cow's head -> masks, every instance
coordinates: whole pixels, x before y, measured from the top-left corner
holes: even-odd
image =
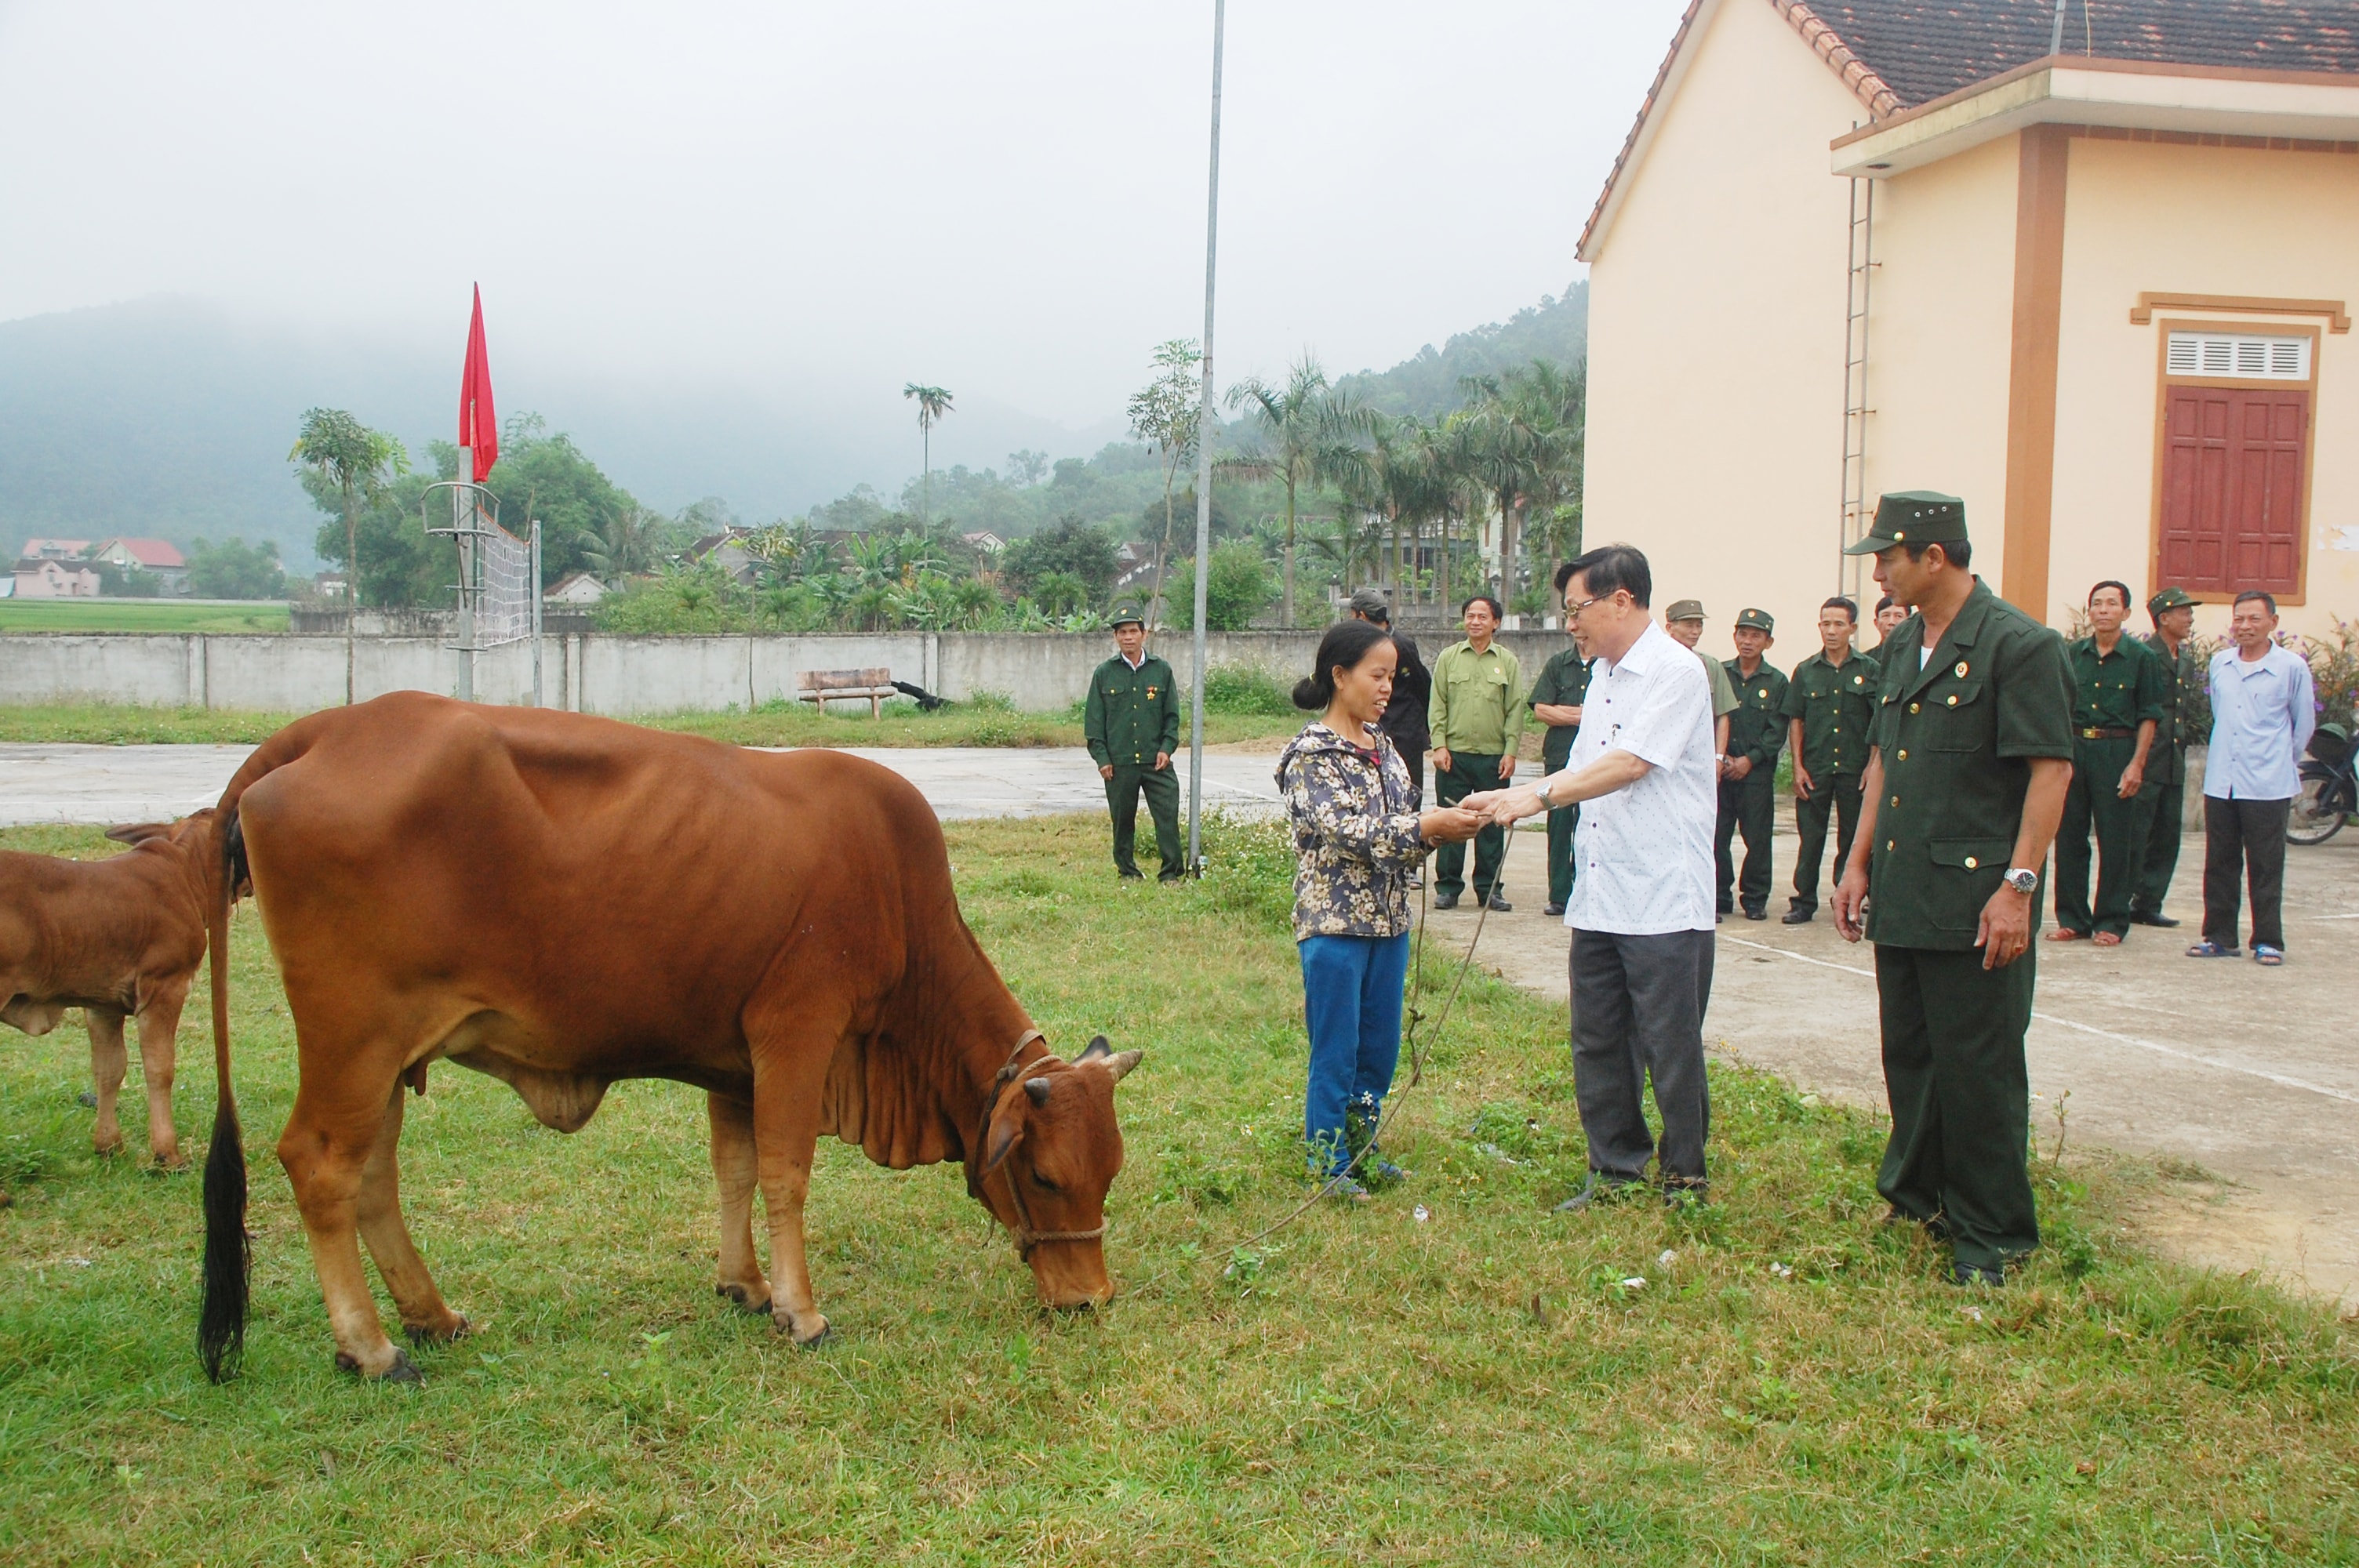
[[[1103,1200],[1123,1162],[1123,1143],[1114,1109],[1114,1087],[1139,1063],[1141,1051],[1113,1052],[1101,1035],[1072,1063],[1050,1057],[1031,1065],[1002,1087],[986,1121],[977,1193],[1011,1233],[1033,1269],[1040,1300],[1051,1308],[1074,1309],[1103,1305],[1114,1293],[1103,1260]]]

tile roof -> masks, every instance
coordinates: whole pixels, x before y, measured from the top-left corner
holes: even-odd
[[[2060,53],[2149,63],[2334,73],[2359,73],[2359,0],[2062,0],[2065,14]],[[2055,36],[2057,0],[1810,0],[1810,11],[1893,90],[1902,107],[1913,107],[2043,58]]]
[[[179,568],[186,567],[186,561],[180,551],[168,541],[149,538],[119,537],[106,542],[102,550],[118,545],[136,560],[143,566],[153,568]]]

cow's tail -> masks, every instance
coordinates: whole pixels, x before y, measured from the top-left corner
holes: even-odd
[[[229,1013],[229,936],[231,912],[238,891],[251,877],[238,800],[251,783],[302,752],[309,741],[310,721],[300,721],[263,743],[234,777],[216,809],[217,880],[208,892],[206,920],[217,1092],[216,1109],[202,1184],[205,1227],[198,1341],[201,1358],[209,1379],[217,1384],[235,1373],[243,1352],[250,1294],[250,1244],[245,1224],[248,1176],[231,1074]]]

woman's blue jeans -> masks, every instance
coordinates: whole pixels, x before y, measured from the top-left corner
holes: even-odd
[[[1306,938],[1298,943],[1303,971],[1310,1054],[1304,1130],[1313,1173],[1323,1178],[1348,1163],[1345,1113],[1355,1103],[1372,1129],[1393,1077],[1400,1048],[1405,981],[1411,937],[1406,933],[1389,937],[1328,935]]]

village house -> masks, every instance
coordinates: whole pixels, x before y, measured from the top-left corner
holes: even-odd
[[[157,577],[161,596],[177,597],[184,594],[187,563],[182,552],[169,543],[161,539],[120,537],[105,540],[89,554],[91,559],[105,561],[125,571],[141,570]]]
[[[20,558],[16,562],[11,574],[11,596],[19,599],[98,598],[101,583],[99,574],[88,566],[46,557]]]
[[[586,571],[576,571],[567,575],[544,591],[545,603],[576,606],[591,606],[601,601],[608,590],[596,577]]]
[[[1701,597],[1719,642],[1739,607],[1759,605],[1804,645],[1820,600],[1839,589],[1875,598],[1859,561],[1840,557],[1885,490],[1943,490],[1966,499],[1976,571],[2010,600],[2060,629],[2099,579],[2125,579],[2137,597],[2176,584],[2201,600],[2201,630],[2223,630],[2226,600],[2247,587],[2277,593],[2289,629],[2316,632],[2359,611],[2359,358],[2349,309],[2359,295],[2359,2],[2325,0],[1694,0],[1580,241],[1592,274],[1585,519],[1590,540],[1630,539],[1654,557],[1658,599]]]

